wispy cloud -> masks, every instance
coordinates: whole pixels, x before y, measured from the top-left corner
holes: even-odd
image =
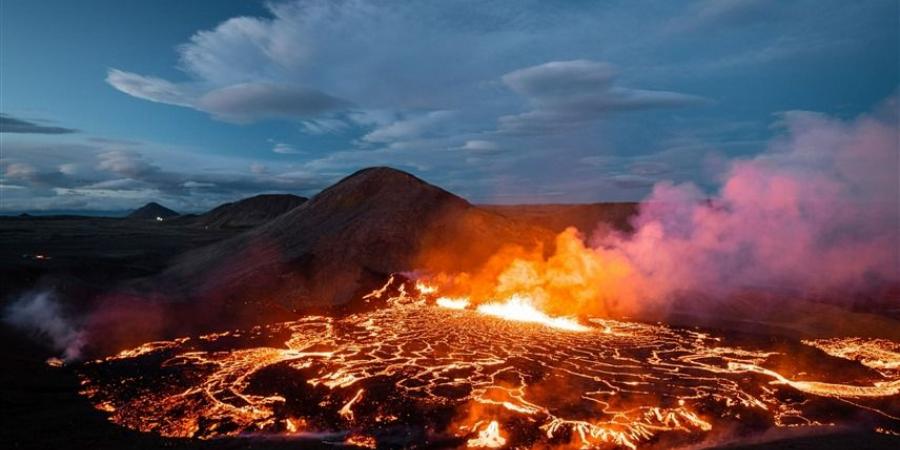
[[[586,60],[554,61],[506,73],[501,79],[509,88],[526,99],[533,109],[520,114],[502,116],[500,120],[500,131],[514,133],[536,133],[557,132],[620,112],[650,109],[680,107],[703,104],[706,100],[698,96],[674,92],[626,88],[615,85],[617,70],[610,64]]]
[[[0,113],[0,133],[15,133],[38,134],[65,134],[74,133],[78,131],[74,129],[56,126],[42,124],[11,116],[7,114]]]
[[[305,153],[286,143],[276,142],[269,140],[274,143],[272,150],[274,153],[283,154],[300,154]]]
[[[311,117],[349,105],[347,102],[314,89],[304,87],[264,82],[253,82],[241,83],[203,91],[199,87],[185,84],[177,84],[158,78],[145,76],[110,68],[106,79],[107,83],[119,90],[135,97],[155,102],[191,108],[207,113],[220,120],[237,123],[248,123],[266,119],[301,119]]]

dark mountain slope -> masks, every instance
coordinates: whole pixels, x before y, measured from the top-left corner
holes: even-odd
[[[214,228],[250,228],[267,222],[293,209],[307,201],[304,197],[288,194],[264,194],[221,205],[193,219],[193,223],[199,226]]]
[[[382,284],[391,273],[421,269],[440,270],[467,270],[482,264],[503,245],[514,244],[529,246],[552,241],[553,233],[475,207],[463,199],[404,172],[388,168],[372,168],[359,171],[325,190],[300,206],[269,222],[233,238],[182,255],[173,266],[158,277],[143,281],[143,289],[162,290],[166,298],[178,300],[191,299],[191,304],[203,305],[205,318],[228,316],[242,319],[266,314],[264,304],[279,306],[288,310],[328,308],[346,304]]]

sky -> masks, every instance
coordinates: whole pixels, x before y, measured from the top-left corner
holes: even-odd
[[[154,200],[182,212],[196,212],[257,193],[288,192],[308,196],[364,166],[389,166],[405,170],[477,203],[557,203],[642,200],[658,182],[692,183],[705,191],[716,190],[728,162],[764,153],[785,132],[784,119],[804,110],[847,121],[882,107],[897,92],[900,19],[897,0],[844,0],[546,1],[386,1],[122,0],[0,0],[0,213],[128,210]]]

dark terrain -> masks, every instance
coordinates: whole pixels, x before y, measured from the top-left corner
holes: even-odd
[[[289,194],[263,194],[233,202],[221,205],[197,217],[186,218],[183,220],[193,226],[208,228],[230,228],[247,229],[265,223],[306,202],[307,198]]]
[[[380,285],[391,273],[426,268],[439,270],[478,266],[504,242],[526,246],[551,242],[554,234],[567,226],[577,226],[584,234],[615,229],[626,231],[637,204],[613,204],[514,206],[478,206],[403,172],[378,167],[355,174],[308,200],[294,196],[261,196],[226,204],[198,216],[179,216],[161,205],[147,205],[137,217],[121,218],[74,217],[0,217],[0,282],[4,310],[23,293],[35,289],[54,289],[66,310],[77,316],[114,302],[118,314],[98,320],[92,338],[103,337],[89,350],[101,355],[149,340],[226,330],[241,326],[296,318],[307,311],[339,313],[353,310],[360,295]],[[38,343],[42,336],[28,336],[2,322],[3,347],[2,404],[3,425],[0,440],[6,448],[335,448],[315,441],[228,438],[208,441],[166,438],[113,425],[81,395],[74,367],[51,368],[44,360],[59,353]],[[778,441],[755,444],[745,448],[848,448],[897,448],[899,438],[870,432],[836,429],[823,436],[772,436]],[[747,317],[734,326],[745,331],[787,333],[802,336],[812,327],[810,311],[797,306],[794,310],[772,308],[765,317]],[[879,321],[876,330],[900,332],[891,319],[830,309],[822,318],[859,331],[871,320]],[[163,319],[165,326],[144,329],[132,326],[149,315]],[[751,298],[738,307],[737,317],[760,304]]]

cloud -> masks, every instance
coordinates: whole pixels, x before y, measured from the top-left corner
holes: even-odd
[[[191,120],[211,119],[240,124],[271,120],[292,122],[245,128],[244,149],[231,141],[227,151],[247,157],[215,168],[203,160],[180,161],[140,147],[149,167],[139,177],[150,186],[198,205],[229,189],[245,192],[239,184],[267,181],[249,166],[254,162],[267,166],[269,177],[314,171],[321,180],[369,165],[394,164],[440,184],[460,186],[460,194],[484,198],[507,193],[499,183],[524,179],[534,186],[534,196],[565,191],[567,201],[636,200],[644,193],[638,188],[623,190],[619,186],[638,184],[634,177],[685,179],[696,174],[706,152],[747,155],[763,146],[722,146],[740,139],[764,141],[772,133],[764,127],[771,109],[814,108],[846,115],[863,110],[896,79],[896,64],[880,70],[833,71],[836,60],[848,67],[874,68],[896,54],[895,5],[885,2],[850,3],[831,0],[784,2],[738,0],[667,2],[651,10],[633,2],[575,2],[564,5],[530,0],[516,8],[505,2],[381,2],[365,0],[285,0],[269,2],[253,17],[235,17],[196,31],[174,48],[175,66],[139,69],[114,63],[107,74],[108,85],[136,98],[198,110]],[[91,158],[40,164],[37,154],[16,162],[32,164],[43,186],[77,187],[126,176],[98,168],[97,150],[84,150]],[[763,130],[751,136],[699,136],[711,122],[757,122]],[[701,149],[664,158],[670,172],[629,165],[665,149],[685,146]],[[689,93],[721,100],[712,107],[678,111],[665,109],[704,103]],[[198,142],[221,142],[212,135],[227,129],[198,126]],[[582,158],[614,156],[612,167],[581,164]],[[91,142],[101,152],[135,148]],[[304,150],[303,158],[275,154],[290,148]],[[217,184],[213,187],[184,187],[187,180]],[[844,90],[827,87],[859,84],[866,89]],[[287,147],[264,141],[269,135],[286,141]],[[215,181],[197,180],[194,175],[229,177]],[[713,187],[709,180],[696,178],[705,190]],[[837,39],[852,40],[853,45],[834,46]],[[495,181],[484,185],[471,183],[475,178]],[[591,186],[580,191],[575,180]],[[673,31],[675,17],[684,22]]]
[[[301,125],[303,130],[308,134],[319,135],[346,132],[350,125],[348,121],[337,118],[320,118],[316,119],[304,120]]]
[[[732,29],[736,27],[747,26],[766,21],[770,22],[779,19],[781,15],[781,5],[776,0],[700,0],[688,6],[687,13],[671,20],[664,29],[668,31],[686,32],[701,31],[713,29]]]
[[[283,154],[300,154],[305,153],[301,151],[296,149],[290,145],[284,143],[276,142],[272,150],[274,153]]]
[[[110,191],[134,191],[143,190],[148,188],[148,184],[139,180],[128,178],[119,178],[99,182],[82,186],[80,189],[85,190]]]
[[[19,133],[42,134],[65,134],[74,133],[78,131],[74,129],[54,126],[43,125],[22,119],[11,116],[7,114],[0,113],[0,133]]]
[[[214,188],[217,186],[213,183],[207,182],[202,182],[191,180],[189,180],[182,183],[182,186],[189,189],[195,189]]]
[[[555,61],[514,71],[503,75],[502,80],[505,85],[524,98],[533,108],[525,113],[500,117],[500,130],[504,132],[523,133],[541,133],[559,131],[563,128],[585,124],[619,112],[663,108],[683,107],[701,104],[707,101],[701,97],[674,92],[624,88],[615,85],[617,71],[611,64],[586,60]]]
[[[13,162],[5,159],[0,161],[0,169],[2,169],[2,178],[0,178],[0,183],[5,183],[10,180],[15,182],[19,185],[50,186],[57,184],[65,177],[61,169],[52,169],[44,170],[34,165],[26,162]]]
[[[467,140],[461,148],[462,150],[479,153],[488,153],[495,152],[501,150],[498,144],[492,141],[484,140]]]
[[[160,78],[140,75],[116,69],[109,69],[106,78],[106,82],[118,90],[129,95],[154,102],[186,107],[192,107],[197,94],[186,86],[176,84]]]
[[[115,150],[98,154],[99,161],[97,165],[98,169],[112,172],[118,175],[136,179],[146,177],[159,172],[159,168],[145,159],[142,154],[135,151]]]
[[[622,174],[609,177],[609,180],[618,187],[624,189],[636,189],[649,188],[655,184],[656,180],[645,176],[629,174]]]
[[[452,119],[456,114],[452,111],[431,111],[426,113],[390,122],[383,125],[379,126],[362,137],[362,140],[369,142],[389,143],[399,141],[403,141],[420,137],[433,130],[440,125]]]
[[[253,82],[241,83],[204,91],[200,87],[174,83],[158,78],[144,76],[115,69],[109,69],[106,82],[120,91],[135,97],[155,102],[190,108],[205,112],[222,121],[238,123],[249,123],[266,119],[302,119],[346,107],[349,103],[316,90],[300,86],[262,82]]]
[[[31,179],[37,172],[36,168],[28,164],[24,163],[13,163],[6,166],[4,175],[9,178],[16,179]]]
[[[245,123],[265,119],[293,119],[309,117],[348,106],[348,102],[313,89],[298,86],[280,85],[265,83],[241,83],[208,92],[197,100],[196,109],[207,112],[222,120],[241,123]]]
[[[247,159],[186,152],[163,148],[149,142],[124,148],[118,144],[86,139],[84,144],[39,143],[11,140],[4,142],[4,153],[0,165],[0,185],[3,189],[0,211],[11,212],[69,209],[96,210],[121,210],[132,209],[151,200],[161,201],[181,211],[202,211],[227,201],[267,192],[289,192],[310,195],[336,180],[334,174],[309,171],[289,164],[274,163],[269,167]]]
[[[258,162],[254,162],[250,164],[249,168],[251,173],[256,174],[263,174],[268,172],[268,168],[264,164],[256,163]]]

